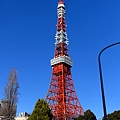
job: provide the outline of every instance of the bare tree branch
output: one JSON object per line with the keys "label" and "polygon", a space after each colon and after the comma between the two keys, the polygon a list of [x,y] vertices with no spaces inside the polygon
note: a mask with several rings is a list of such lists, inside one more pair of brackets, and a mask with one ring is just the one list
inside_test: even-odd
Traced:
{"label": "bare tree branch", "polygon": [[4,98],[5,102],[6,102],[3,110],[2,111],[3,115],[4,115],[6,120],[14,120],[14,118],[16,115],[16,111],[18,99],[18,94],[19,94],[18,90],[19,86],[17,79],[17,73],[15,69],[11,69],[9,75],[7,83],[5,87],[4,88]]}

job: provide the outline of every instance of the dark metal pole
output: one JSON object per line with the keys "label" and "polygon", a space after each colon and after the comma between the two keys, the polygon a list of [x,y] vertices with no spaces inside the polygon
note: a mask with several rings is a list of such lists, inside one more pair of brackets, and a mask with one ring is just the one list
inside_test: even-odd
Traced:
{"label": "dark metal pole", "polygon": [[101,50],[98,56],[98,62],[99,66],[100,80],[101,87],[102,97],[103,104],[104,116],[104,120],[108,120],[107,117],[106,105],[105,101],[104,88],[103,82],[102,71],[101,63],[100,59],[101,55],[103,52],[104,51],[109,48],[115,45],[120,44],[120,42],[118,42],[113,44],[112,44],[106,47]]}

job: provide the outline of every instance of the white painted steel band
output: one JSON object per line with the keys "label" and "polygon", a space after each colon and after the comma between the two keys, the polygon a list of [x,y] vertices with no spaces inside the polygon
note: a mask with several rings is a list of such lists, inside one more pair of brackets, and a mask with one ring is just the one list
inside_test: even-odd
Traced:
{"label": "white painted steel band", "polygon": [[65,7],[65,5],[63,4],[58,4],[58,8],[62,6],[63,7]]}
{"label": "white painted steel band", "polygon": [[58,32],[58,30],[55,37],[56,40],[55,44],[58,44],[63,42],[68,45],[69,43],[66,32],[65,33],[62,29],[61,31]]}
{"label": "white painted steel band", "polygon": [[51,66],[55,65],[59,63],[65,63],[71,66],[72,66],[72,61],[69,57],[65,56],[61,56],[53,59],[51,59]]}

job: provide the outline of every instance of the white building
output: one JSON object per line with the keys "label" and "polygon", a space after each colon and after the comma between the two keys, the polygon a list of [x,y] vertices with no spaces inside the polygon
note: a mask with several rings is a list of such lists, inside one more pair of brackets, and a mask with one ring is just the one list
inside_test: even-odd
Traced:
{"label": "white building", "polygon": [[15,117],[15,120],[27,120],[29,118],[27,117]]}
{"label": "white building", "polygon": [[16,119],[14,120],[27,120],[29,116],[30,115],[26,113],[28,112],[23,112],[19,113],[19,116],[14,118]]}

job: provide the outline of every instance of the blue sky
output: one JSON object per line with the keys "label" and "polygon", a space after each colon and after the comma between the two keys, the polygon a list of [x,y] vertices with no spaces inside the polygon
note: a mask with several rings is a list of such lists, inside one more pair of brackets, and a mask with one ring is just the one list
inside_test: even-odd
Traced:
{"label": "blue sky", "polygon": [[[4,87],[8,77],[9,72],[12,67],[16,68],[18,72],[18,81],[20,86],[19,91],[20,92],[17,113],[25,111],[31,113],[38,98],[45,98],[47,93],[50,81],[52,70],[50,65],[50,61],[54,56],[54,47],[57,19],[57,4],[59,0],[4,0],[0,0],[0,98],[3,98]],[[99,78],[98,64],[97,57],[101,49],[110,44],[120,41],[120,0],[75,0],[73,1],[69,0],[65,0],[66,10],[66,16],[67,32],[69,40],[69,54],[73,62],[73,66],[71,70],[74,83],[77,95],[82,106],[84,110],[91,109],[95,114],[98,118],[102,118],[103,114],[101,94]],[[107,50],[102,54],[101,58],[105,91],[107,108],[107,112],[110,113],[116,110],[120,109],[120,73],[119,75],[120,67],[120,57],[119,53],[120,49],[120,44]]]}

